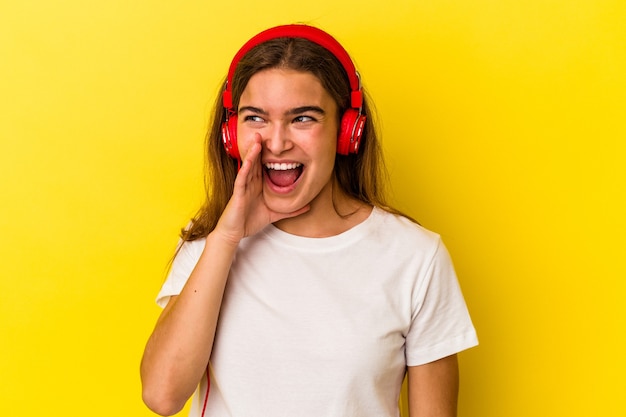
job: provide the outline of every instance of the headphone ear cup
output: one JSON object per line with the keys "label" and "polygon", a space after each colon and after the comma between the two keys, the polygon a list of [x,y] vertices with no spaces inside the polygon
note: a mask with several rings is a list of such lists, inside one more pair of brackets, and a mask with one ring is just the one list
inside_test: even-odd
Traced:
{"label": "headphone ear cup", "polygon": [[355,154],[359,152],[360,143],[362,139],[366,120],[366,116],[361,114],[358,118],[355,124],[354,136],[350,151]]}
{"label": "headphone ear cup", "polygon": [[240,155],[238,150],[237,139],[237,115],[231,115],[226,122],[222,123],[222,139],[225,150],[228,155],[232,158],[240,160]]}
{"label": "headphone ear cup", "polygon": [[340,130],[337,145],[337,152],[341,155],[355,154],[358,153],[360,142],[362,137],[366,119],[366,116],[361,114],[356,109],[348,109],[342,117]]}

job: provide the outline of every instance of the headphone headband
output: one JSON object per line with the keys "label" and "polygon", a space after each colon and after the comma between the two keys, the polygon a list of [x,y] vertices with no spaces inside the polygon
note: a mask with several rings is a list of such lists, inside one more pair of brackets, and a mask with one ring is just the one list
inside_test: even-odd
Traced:
{"label": "headphone headband", "polygon": [[339,60],[346,72],[349,80],[351,91],[351,107],[357,109],[361,109],[363,100],[359,75],[348,53],[339,42],[330,35],[322,30],[311,26],[300,24],[292,24],[274,27],[261,32],[252,38],[242,46],[233,59],[229,68],[226,85],[222,98],[223,102],[223,106],[227,109],[232,109],[233,105],[232,100],[232,81],[237,65],[244,55],[256,46],[260,44],[273,39],[285,37],[290,38],[302,38],[315,43],[323,47],[329,51]]}

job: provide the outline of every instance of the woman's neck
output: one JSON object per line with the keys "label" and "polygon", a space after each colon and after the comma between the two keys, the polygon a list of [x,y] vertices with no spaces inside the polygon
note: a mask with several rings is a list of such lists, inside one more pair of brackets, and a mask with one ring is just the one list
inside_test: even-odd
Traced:
{"label": "woman's neck", "polygon": [[320,194],[311,204],[311,210],[299,216],[282,220],[273,224],[278,228],[288,233],[299,236],[317,238],[334,236],[344,232],[359,224],[369,217],[372,210],[372,206],[348,195],[336,184],[331,183],[330,189]]}

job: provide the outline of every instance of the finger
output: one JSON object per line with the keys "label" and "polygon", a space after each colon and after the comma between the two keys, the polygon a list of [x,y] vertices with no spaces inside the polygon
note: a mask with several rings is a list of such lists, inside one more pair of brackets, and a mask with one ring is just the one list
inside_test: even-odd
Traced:
{"label": "finger", "polygon": [[257,156],[259,152],[255,143],[249,149],[244,158],[242,162],[242,165],[240,169],[239,174],[245,174],[249,173],[254,162],[254,160]]}
{"label": "finger", "polygon": [[245,160],[248,161],[254,160],[260,153],[261,149],[261,143],[262,139],[261,135],[257,132],[255,132],[253,137],[251,141],[250,140],[250,145],[246,154]]}
{"label": "finger", "polygon": [[235,187],[240,186],[244,186],[249,182],[250,178],[254,175],[254,171],[255,159],[258,159],[258,155],[260,154],[260,144],[253,144],[248,150],[243,160],[235,181]]}
{"label": "finger", "polygon": [[[252,165],[259,160],[259,156],[262,150],[261,141],[262,139],[260,133],[255,133],[251,141],[242,164],[249,166]],[[252,169],[251,167],[248,169]]]}

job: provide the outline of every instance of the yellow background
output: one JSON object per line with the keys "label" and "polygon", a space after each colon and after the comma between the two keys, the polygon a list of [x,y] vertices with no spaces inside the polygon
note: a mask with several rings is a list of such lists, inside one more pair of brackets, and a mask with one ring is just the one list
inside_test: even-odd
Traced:
{"label": "yellow background", "polygon": [[246,39],[270,25],[308,21],[332,32],[353,55],[379,110],[397,205],[443,236],[453,256],[482,345],[461,354],[460,417],[625,416],[625,279],[626,81],[626,3],[621,0],[536,0],[342,1],[242,0],[237,2],[128,0],[88,1],[1,0],[0,7],[0,260],[0,402],[4,416],[152,416],[141,402],[138,366],[142,349],[160,309],[153,304],[180,229],[195,210],[202,196],[202,142],[210,105],[233,54]]}

